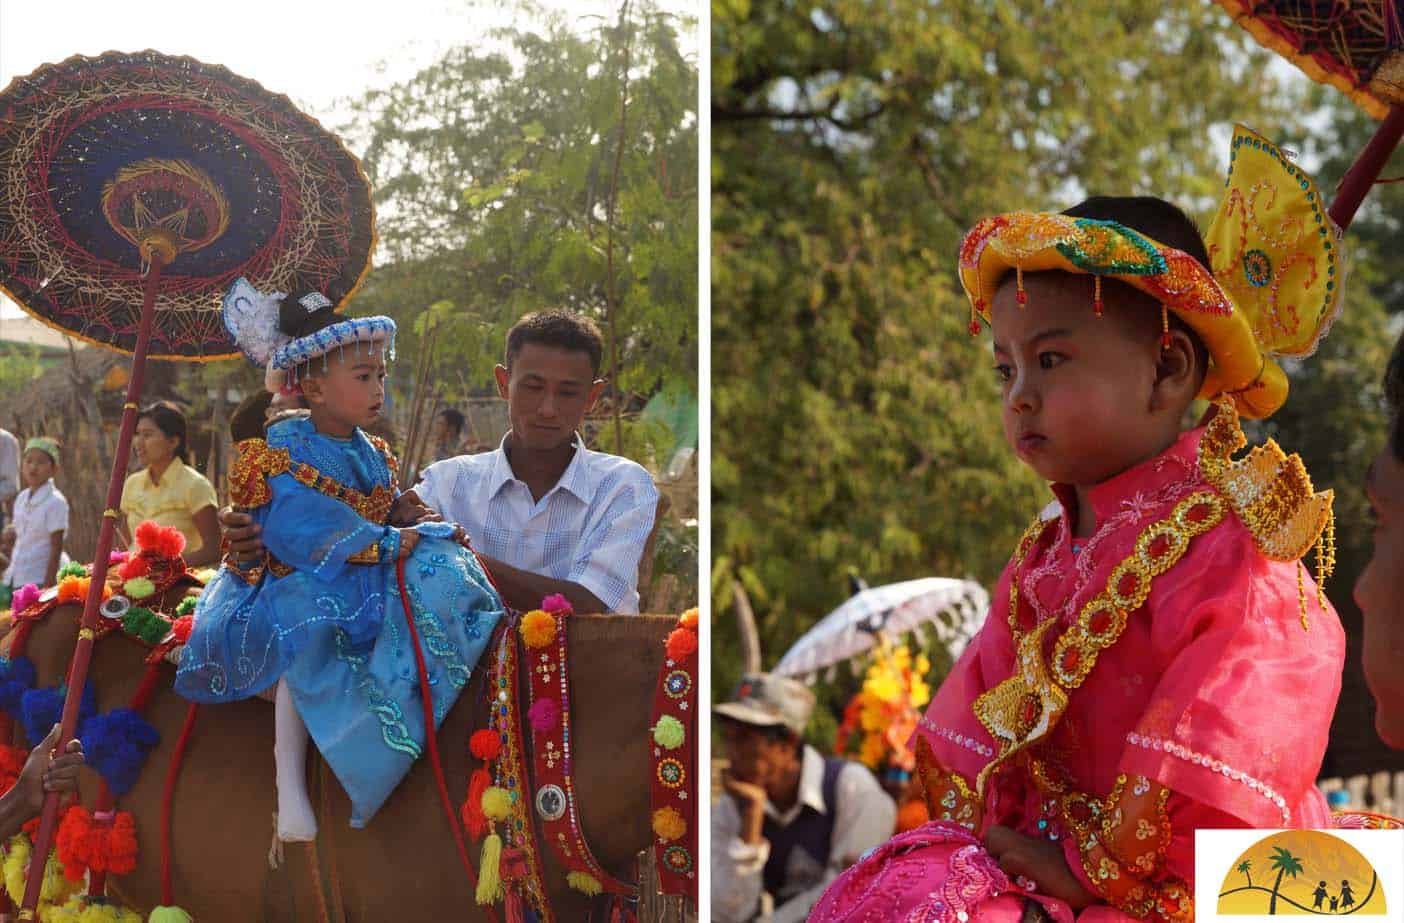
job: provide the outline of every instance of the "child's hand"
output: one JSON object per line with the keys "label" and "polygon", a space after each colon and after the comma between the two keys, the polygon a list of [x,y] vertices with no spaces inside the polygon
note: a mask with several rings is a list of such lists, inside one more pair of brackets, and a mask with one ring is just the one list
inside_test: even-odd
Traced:
{"label": "child's hand", "polygon": [[1101,900],[1097,895],[1087,890],[1068,867],[1063,849],[1059,843],[1021,834],[1007,827],[995,825],[988,830],[985,842],[986,849],[1009,876],[1021,875],[1033,880],[1042,894],[1061,899],[1077,912]]}
{"label": "child's hand", "polygon": [[398,530],[400,538],[399,555],[399,559],[404,559],[408,558],[420,539],[420,534],[412,528],[402,528]]}

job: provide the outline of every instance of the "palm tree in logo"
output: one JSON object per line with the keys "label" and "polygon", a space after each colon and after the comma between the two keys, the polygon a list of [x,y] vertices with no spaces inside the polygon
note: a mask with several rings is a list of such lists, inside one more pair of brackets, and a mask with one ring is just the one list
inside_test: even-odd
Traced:
{"label": "palm tree in logo", "polygon": [[1253,888],[1252,883],[1250,870],[1251,868],[1251,861],[1245,860],[1237,866],[1236,870],[1245,875],[1247,879],[1249,888]]}
{"label": "palm tree in logo", "polygon": [[[1271,859],[1271,869],[1275,869],[1278,873],[1273,887],[1269,910],[1269,915],[1275,915],[1280,884],[1284,875],[1294,878],[1303,870],[1302,863],[1287,850],[1281,847],[1274,847]],[[1243,871],[1242,867],[1238,870]]]}

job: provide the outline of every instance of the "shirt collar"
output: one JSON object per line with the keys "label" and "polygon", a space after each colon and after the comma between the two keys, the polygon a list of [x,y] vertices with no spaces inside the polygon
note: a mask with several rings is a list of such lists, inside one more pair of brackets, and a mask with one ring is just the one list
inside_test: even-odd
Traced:
{"label": "shirt collar", "polygon": [[[570,462],[553,489],[559,488],[568,491],[583,502],[588,503],[592,492],[591,477],[585,457],[589,451],[585,446],[584,441],[579,432],[574,432],[572,439],[575,451]],[[496,496],[505,484],[516,479],[507,456],[505,445],[511,430],[504,436],[495,452],[491,471],[488,480],[489,496]]]}
{"label": "shirt collar", "polygon": [[29,502],[33,503],[45,497],[54,490],[54,482],[52,477],[43,483],[38,489],[29,489]]}
{"label": "shirt collar", "polygon": [[[1096,520],[1099,525],[1121,512],[1124,504],[1136,495],[1153,493],[1183,479],[1189,474],[1197,470],[1199,446],[1206,429],[1203,425],[1181,434],[1173,444],[1163,452],[1116,475],[1092,487],[1087,495]],[[1062,507],[1063,515],[1068,516],[1077,509],[1076,493],[1072,485],[1057,483],[1051,486]]]}
{"label": "shirt collar", "polygon": [[149,466],[145,469],[147,476],[147,481],[151,486],[161,486],[166,484],[168,478],[180,477],[181,469],[186,467],[179,456],[173,456],[170,463],[162,474],[161,481],[159,485],[155,482],[151,475]]}

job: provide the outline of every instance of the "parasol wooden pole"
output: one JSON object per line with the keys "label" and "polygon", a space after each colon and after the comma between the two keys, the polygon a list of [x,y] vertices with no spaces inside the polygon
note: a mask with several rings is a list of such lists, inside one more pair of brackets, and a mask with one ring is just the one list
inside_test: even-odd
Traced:
{"label": "parasol wooden pole", "polygon": [[[175,250],[164,241],[155,239],[141,249],[150,262],[144,281],[144,295],[128,388],[121,421],[117,446],[78,639],[69,671],[57,751],[61,753],[75,734],[79,707],[95,635],[95,629],[115,532],[115,520],[127,471],[127,465],[143,382],[146,358],[154,325],[155,299],[163,265],[175,257]],[[59,794],[51,791],[45,797],[39,830],[35,842],[19,920],[35,920],[48,855],[54,843],[58,818]]]}
{"label": "parasol wooden pole", "polygon": [[1344,176],[1338,189],[1336,197],[1328,209],[1329,216],[1342,231],[1348,227],[1362,202],[1404,134],[1404,106],[1394,106],[1378,127],[1368,144]]}

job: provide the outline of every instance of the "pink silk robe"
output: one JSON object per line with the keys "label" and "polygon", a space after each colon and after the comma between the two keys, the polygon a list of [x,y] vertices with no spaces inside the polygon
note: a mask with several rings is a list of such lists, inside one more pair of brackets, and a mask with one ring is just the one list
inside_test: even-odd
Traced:
{"label": "pink silk robe", "polygon": [[[1077,915],[1078,921],[1192,919],[1194,829],[1204,827],[1326,827],[1331,816],[1315,784],[1341,682],[1345,638],[1337,616],[1295,559],[1273,560],[1259,548],[1300,556],[1325,522],[1298,461],[1267,445],[1254,465],[1228,460],[1242,437],[1231,411],[1220,408],[1210,426],[1185,433],[1170,450],[1092,489],[1097,531],[1074,552],[1067,513],[1031,527],[998,583],[990,615],[934,697],[916,737],[933,823],[895,838],[837,879],[816,908],[811,921],[907,920],[916,921],[1018,920],[1028,895],[1061,923],[1074,919],[1070,906],[1006,877],[981,845],[985,829],[996,823],[1061,844],[1066,863],[1083,885],[1104,900]],[[1013,618],[1031,658],[1022,667],[1009,605],[1012,588],[1018,588]],[[1064,511],[1076,503],[1069,489],[1054,486]]]}

